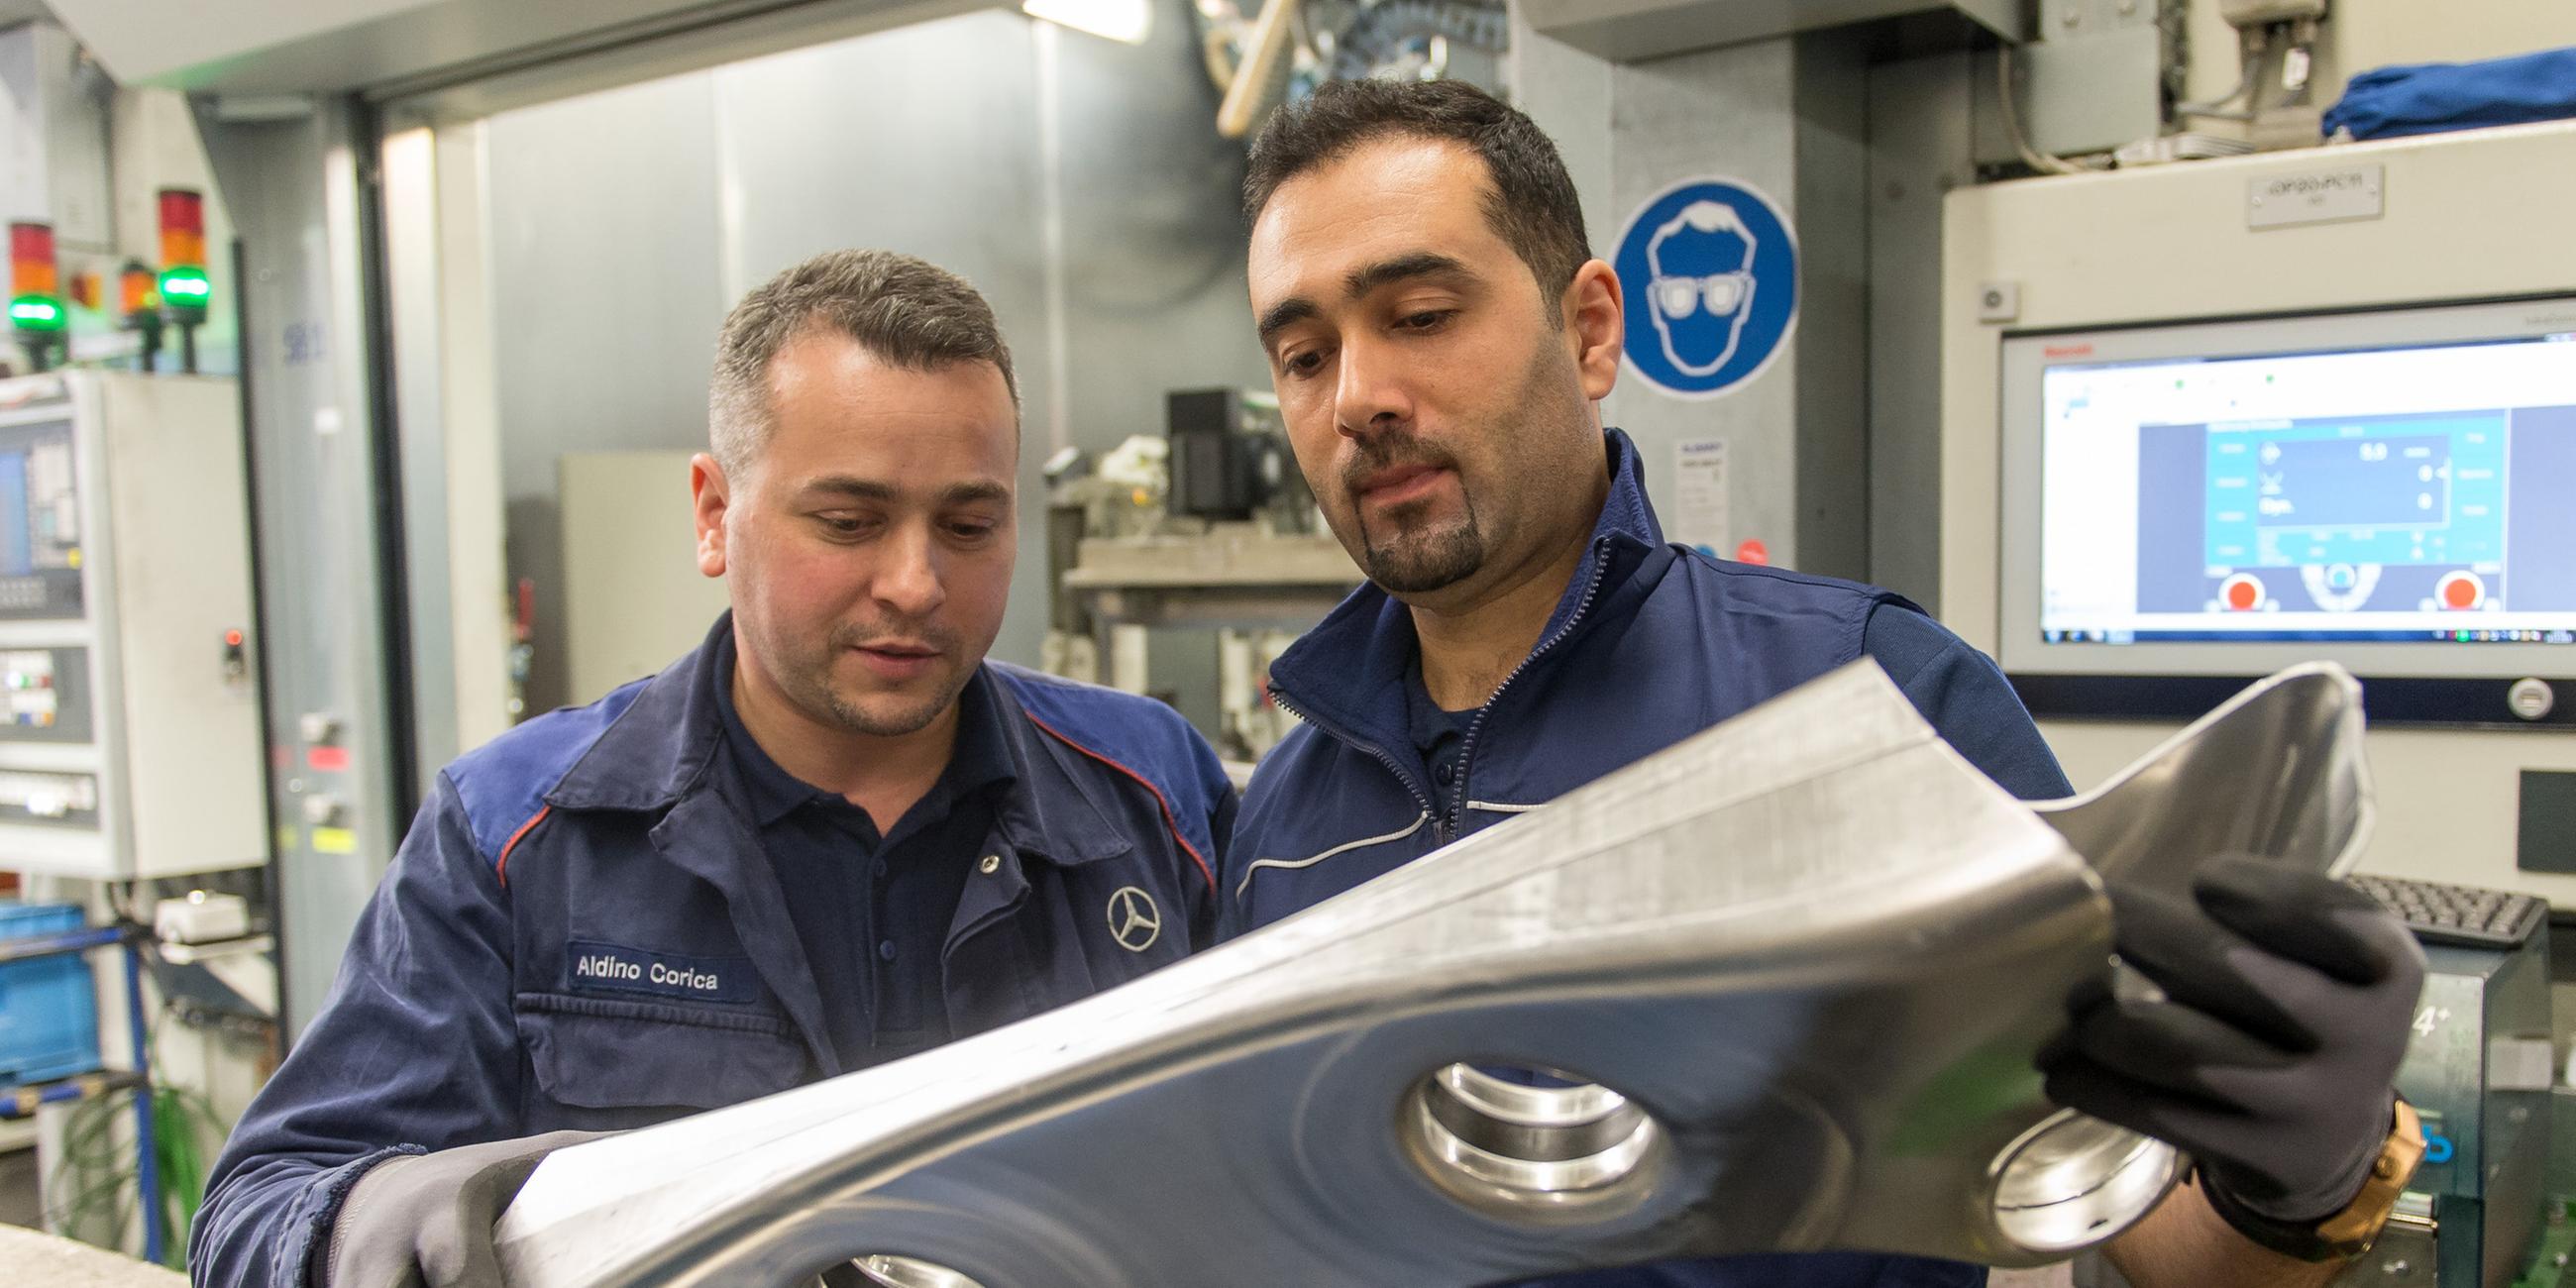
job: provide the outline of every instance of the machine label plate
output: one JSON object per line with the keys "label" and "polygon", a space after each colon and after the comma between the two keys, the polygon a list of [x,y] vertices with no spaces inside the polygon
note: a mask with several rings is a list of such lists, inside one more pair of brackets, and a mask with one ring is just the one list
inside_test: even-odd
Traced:
{"label": "machine label plate", "polygon": [[2259,177],[2248,181],[2248,228],[2254,230],[2332,222],[2377,219],[2384,213],[2384,165],[2371,164],[2292,172]]}

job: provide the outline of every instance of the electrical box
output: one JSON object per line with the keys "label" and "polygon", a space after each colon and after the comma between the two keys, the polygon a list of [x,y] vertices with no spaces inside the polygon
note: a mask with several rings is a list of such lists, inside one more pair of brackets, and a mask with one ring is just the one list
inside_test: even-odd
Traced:
{"label": "electrical box", "polygon": [[1245,431],[1242,395],[1235,389],[1171,391],[1167,396],[1167,433],[1170,444],[1168,506],[1171,513],[1215,520],[1246,520],[1267,496],[1260,477],[1259,443]]}
{"label": "electrical box", "polygon": [[230,380],[76,370],[0,382],[0,870],[105,880],[145,878],[259,865],[268,856],[261,709],[257,691],[245,471],[237,386]]}
{"label": "electrical box", "polygon": [[[2442,1288],[2502,1288],[2515,1281],[2542,1220],[2554,1076],[2546,932],[2507,952],[2428,946],[2428,975],[2407,1055],[2395,1082],[2421,1116],[2429,1150],[2408,1188],[2418,1207],[2428,1209],[2435,1275],[2423,1279]],[[2355,1273],[2342,1282],[2379,1284],[2379,1275]]]}

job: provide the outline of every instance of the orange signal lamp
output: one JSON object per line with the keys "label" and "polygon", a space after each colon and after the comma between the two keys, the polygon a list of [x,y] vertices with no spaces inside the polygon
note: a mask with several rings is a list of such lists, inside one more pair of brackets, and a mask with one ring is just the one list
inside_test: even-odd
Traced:
{"label": "orange signal lamp", "polygon": [[160,311],[160,300],[153,271],[144,263],[128,260],[119,273],[119,313],[123,327],[140,335],[140,347],[137,357],[137,369],[148,372],[156,369],[164,331],[164,320]]}
{"label": "orange signal lamp", "polygon": [[149,267],[138,262],[128,261],[119,274],[119,315],[132,325],[140,316],[154,312],[158,303],[155,288],[155,275]]}

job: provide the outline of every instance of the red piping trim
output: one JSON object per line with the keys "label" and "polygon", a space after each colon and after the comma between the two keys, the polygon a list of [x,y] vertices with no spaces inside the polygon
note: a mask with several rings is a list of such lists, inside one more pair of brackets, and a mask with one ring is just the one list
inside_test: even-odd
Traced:
{"label": "red piping trim", "polygon": [[1148,790],[1157,801],[1167,825],[1175,840],[1202,870],[1212,892],[1216,890],[1216,881],[1207,859],[1191,844],[1178,827],[1167,798],[1157,786],[1135,770],[1112,758],[1081,744],[1030,713],[1029,720],[1045,732],[1081,753],[1118,771]]}
{"label": "red piping trim", "polygon": [[502,886],[506,887],[506,866],[514,849],[527,834],[552,811],[550,805],[542,808],[518,828],[504,845],[496,863],[496,876]]}

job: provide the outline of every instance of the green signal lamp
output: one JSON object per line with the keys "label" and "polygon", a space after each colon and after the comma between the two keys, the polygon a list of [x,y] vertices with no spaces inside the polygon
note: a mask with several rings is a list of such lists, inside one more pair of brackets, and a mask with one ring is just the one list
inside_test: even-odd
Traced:
{"label": "green signal lamp", "polygon": [[61,332],[66,324],[67,314],[62,302],[50,296],[38,294],[23,294],[12,299],[7,309],[12,326],[17,330],[51,335]]}
{"label": "green signal lamp", "polygon": [[205,318],[212,287],[203,268],[189,265],[167,268],[158,275],[156,289],[165,307],[186,322],[202,322]]}

